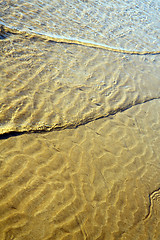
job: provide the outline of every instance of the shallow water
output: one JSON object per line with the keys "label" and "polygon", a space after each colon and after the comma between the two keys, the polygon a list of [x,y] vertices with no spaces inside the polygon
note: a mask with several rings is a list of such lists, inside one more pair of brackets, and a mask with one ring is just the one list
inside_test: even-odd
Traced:
{"label": "shallow water", "polygon": [[160,239],[160,179],[159,175],[160,163],[160,92],[159,88],[160,78],[159,1],[140,1],[136,2],[104,1],[22,1],[0,1],[1,16],[0,49],[0,169],[0,239],[30,240],[79,239],[133,240],[137,239],[156,240]]}
{"label": "shallow water", "polygon": [[159,38],[160,32],[159,20],[160,14],[160,2],[156,0],[148,1],[144,0],[140,1],[133,1],[131,2],[127,0],[123,1],[115,0],[111,1],[107,1],[79,0],[74,1],[72,0],[68,1],[62,0],[57,1],[53,0],[51,1],[47,0],[43,1],[37,0],[30,0],[26,2],[22,0],[16,0],[12,1],[1,1],[1,22],[8,26],[20,30],[42,34],[53,37],[57,36],[69,39],[80,39],[108,45],[112,47],[121,48],[131,50],[159,50],[160,44]]}

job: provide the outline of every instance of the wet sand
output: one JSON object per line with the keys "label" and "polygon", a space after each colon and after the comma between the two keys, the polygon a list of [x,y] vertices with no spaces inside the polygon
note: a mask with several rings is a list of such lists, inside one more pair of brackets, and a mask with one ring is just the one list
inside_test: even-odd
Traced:
{"label": "wet sand", "polygon": [[160,98],[159,84],[160,68],[160,59],[159,54],[148,55],[126,54],[73,44],[59,43],[30,35],[19,34],[6,33],[7,37],[1,41],[1,54],[0,58],[1,84],[3,86],[0,90],[0,105],[1,109],[0,116],[0,133],[5,133],[15,131],[49,130],[59,128],[75,127],[89,122],[124,110],[141,103]]}
{"label": "wet sand", "polygon": [[12,2],[0,0],[1,15],[0,44],[0,239],[5,240],[140,240],[160,240],[160,107],[160,92],[159,88],[160,78],[160,62],[158,29],[158,5],[157,1],[147,2],[127,2],[111,1],[107,3],[103,1],[40,1],[36,0],[27,2],[16,0]]}
{"label": "wet sand", "polygon": [[64,38],[70,40],[85,40],[88,42],[95,42],[100,44],[98,45],[107,45],[113,48],[129,50],[130,51],[159,51],[160,47],[159,34],[160,34],[159,23],[160,12],[159,11],[159,1],[155,0],[149,1],[141,0],[132,0],[132,2],[127,0],[121,1],[117,0],[107,1],[103,0],[99,1],[89,0],[68,0],[70,1],[62,0],[28,0],[27,2],[23,0],[6,1],[0,0],[1,12],[1,18],[0,23],[14,29],[31,33],[41,34],[52,37],[59,38]]}
{"label": "wet sand", "polygon": [[1,198],[0,213],[1,218],[0,225],[0,238],[3,239],[78,239],[150,239],[159,239],[160,233],[160,210],[159,206],[160,196],[159,184],[160,152],[159,146],[160,140],[160,130],[159,126],[160,112],[160,100],[154,100],[151,102],[142,104],[108,118],[98,120],[77,128],[47,133],[32,133],[1,140],[0,150],[1,154],[1,176],[0,181],[1,189],[0,194]]}

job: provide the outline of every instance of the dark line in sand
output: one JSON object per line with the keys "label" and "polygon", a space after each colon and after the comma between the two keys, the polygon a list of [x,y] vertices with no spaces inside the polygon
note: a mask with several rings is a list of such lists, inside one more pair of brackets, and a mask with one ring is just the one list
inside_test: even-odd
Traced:
{"label": "dark line in sand", "polygon": [[40,129],[35,129],[20,131],[11,131],[6,133],[0,134],[0,139],[8,139],[8,138],[17,136],[25,134],[38,133],[46,133],[54,131],[61,131],[67,129],[75,129],[79,127],[87,124],[96,120],[102,119],[107,117],[117,115],[115,114],[123,112],[135,106],[149,102],[155,100],[159,100],[160,98],[160,97],[154,97],[156,98],[147,99],[142,102],[139,102],[138,99],[136,103],[135,101],[135,104],[131,104],[131,103],[126,106],[119,108],[116,109],[109,112],[105,115],[93,118],[89,118],[82,120],[78,123],[72,123],[67,125],[61,126],[57,126],[52,127],[42,126],[44,128]]}
{"label": "dark line in sand", "polygon": [[149,219],[152,213],[153,203],[152,202],[154,194],[156,194],[156,192],[160,192],[160,188],[157,189],[153,191],[148,195],[149,199],[148,213],[147,214],[144,218],[144,220],[148,220],[148,217]]}
{"label": "dark line in sand", "polygon": [[109,45],[88,41],[82,39],[76,40],[78,39],[69,39],[57,36],[50,37],[39,33],[28,33],[24,31],[20,31],[15,29],[9,28],[3,25],[1,25],[0,29],[0,33],[1,39],[7,38],[8,34],[12,34],[21,35],[27,37],[28,37],[31,39],[39,39],[37,38],[50,42],[67,44],[82,45],[80,46],[95,48],[104,50],[109,51],[126,54],[135,55],[155,55],[160,54],[160,50],[158,51],[141,51],[143,52],[138,51],[134,51],[122,49],[118,49],[113,47],[110,47]]}

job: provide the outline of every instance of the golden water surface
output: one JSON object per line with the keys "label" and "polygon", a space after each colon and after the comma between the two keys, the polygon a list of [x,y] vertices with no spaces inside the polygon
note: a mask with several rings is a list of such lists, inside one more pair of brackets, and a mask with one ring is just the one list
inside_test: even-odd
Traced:
{"label": "golden water surface", "polygon": [[30,0],[26,2],[22,0],[6,1],[0,0],[0,124],[0,240],[132,240],[160,240],[160,87],[160,52],[159,29],[159,1],[128,1],[121,2],[117,0],[111,1],[68,1]]}

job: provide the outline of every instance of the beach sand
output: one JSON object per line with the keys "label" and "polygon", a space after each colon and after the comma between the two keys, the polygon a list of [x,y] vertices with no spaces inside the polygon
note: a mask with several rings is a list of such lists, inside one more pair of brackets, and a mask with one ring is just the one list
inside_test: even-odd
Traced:
{"label": "beach sand", "polygon": [[154,100],[150,102],[142,104],[108,118],[97,120],[74,129],[68,129],[46,133],[34,133],[11,137],[1,140],[0,150],[1,154],[0,201],[0,239],[33,240],[41,239],[45,240],[58,239],[130,239],[160,239],[160,207],[159,173],[160,161],[159,156],[160,130],[159,126],[160,112],[160,100]]}
{"label": "beach sand", "polygon": [[1,17],[0,26],[0,240],[160,240],[160,92],[159,88],[160,82],[159,17],[159,7],[157,1],[122,1],[91,1],[68,1],[30,0],[26,2],[22,0],[8,1],[0,1]]}
{"label": "beach sand", "polygon": [[102,117],[119,112],[138,104],[155,99],[160,97],[159,87],[160,65],[160,59],[159,54],[147,55],[127,54],[108,51],[101,49],[72,44],[59,43],[46,40],[31,35],[9,34],[6,39],[1,40],[1,50],[0,63],[1,79],[0,98],[0,132],[1,134],[13,131],[24,131],[47,130],[59,128],[75,127]]}

